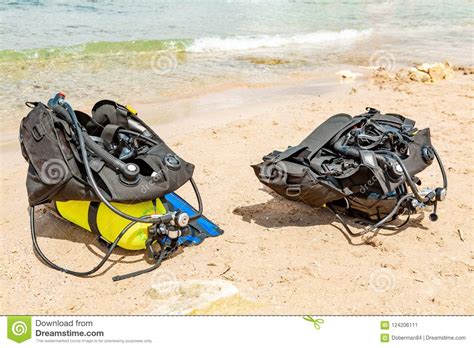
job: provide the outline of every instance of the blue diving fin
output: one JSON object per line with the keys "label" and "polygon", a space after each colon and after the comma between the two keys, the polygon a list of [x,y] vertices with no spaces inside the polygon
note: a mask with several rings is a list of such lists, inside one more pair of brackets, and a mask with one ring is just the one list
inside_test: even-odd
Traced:
{"label": "blue diving fin", "polygon": [[[224,231],[211,221],[204,216],[200,216],[202,217],[190,222],[190,233],[179,237],[178,244],[184,246],[200,244],[206,237],[215,237],[221,235]],[[177,194],[175,192],[166,194],[164,198],[172,210],[179,210],[186,213],[191,217],[197,214],[197,210]]]}

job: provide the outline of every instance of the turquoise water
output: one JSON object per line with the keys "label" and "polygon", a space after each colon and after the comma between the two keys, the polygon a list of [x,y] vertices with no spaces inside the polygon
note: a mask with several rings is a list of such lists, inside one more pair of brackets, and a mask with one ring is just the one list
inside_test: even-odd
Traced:
{"label": "turquoise water", "polygon": [[[428,58],[440,51],[453,58],[465,61],[472,59],[473,1],[445,0],[365,1],[349,0],[343,1],[221,0],[168,1],[136,0],[102,1],[86,0],[1,0],[0,5],[0,50],[18,50],[72,46],[95,42],[117,42],[144,40],[183,40],[192,52],[246,50],[264,47],[281,48],[299,45],[316,46],[322,42],[339,41],[352,41],[370,31],[369,41],[376,40],[378,49],[393,49],[395,54],[400,50],[400,46],[414,48],[409,52],[415,59]],[[339,33],[345,30],[349,31],[345,37]]]}
{"label": "turquoise water", "polygon": [[0,107],[4,110],[14,110],[22,104],[23,99],[32,99],[58,89],[70,91],[82,100],[100,95],[106,97],[144,101],[216,83],[255,83],[273,81],[299,73],[336,69],[341,66],[367,66],[382,65],[390,69],[419,62],[432,62],[447,59],[456,64],[473,64],[473,40],[474,8],[471,0],[417,0],[395,1],[356,0],[334,1],[266,0],[205,0],[183,1],[121,0],[116,1],[82,0],[0,0]]}

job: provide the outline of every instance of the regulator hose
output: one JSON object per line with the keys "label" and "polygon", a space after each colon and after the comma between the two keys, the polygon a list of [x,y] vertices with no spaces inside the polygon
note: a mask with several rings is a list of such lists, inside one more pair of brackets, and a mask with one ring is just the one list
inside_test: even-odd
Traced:
{"label": "regulator hose", "polygon": [[[193,216],[189,217],[190,221],[193,221],[201,217],[202,217],[203,211],[203,204],[201,196],[198,188],[193,178],[189,180],[193,188],[196,198],[198,202],[198,209],[197,213]],[[158,145],[160,144],[156,141],[145,136],[138,132],[129,130],[121,129],[118,132],[122,134],[132,135],[140,139],[153,145]]]}
{"label": "regulator hose", "polygon": [[[425,203],[433,199],[436,195],[435,189],[425,196],[426,197],[421,196],[406,167],[400,157],[396,154],[389,151],[383,150],[378,150],[377,153],[382,153],[395,159],[401,167],[407,182],[411,189],[416,199],[423,203]],[[443,188],[446,189],[448,184],[445,170],[440,158],[435,149],[432,147],[436,157],[442,174],[443,180]]]}
{"label": "regulator hose", "polygon": [[35,225],[35,211],[34,207],[29,207],[30,221],[30,227],[32,240],[33,244],[33,248],[36,253],[45,264],[54,269],[65,273],[80,277],[87,277],[97,272],[105,263],[107,261],[121,239],[124,235],[131,227],[137,223],[133,221],[128,224],[117,236],[114,241],[110,246],[100,262],[93,268],[91,270],[82,272],[70,270],[59,266],[47,258],[41,250],[38,244],[37,239]]}
{"label": "regulator hose", "polygon": [[99,188],[95,180],[91,169],[89,164],[83,131],[80,125],[76,115],[74,111],[70,105],[66,101],[61,105],[66,109],[70,116],[78,138],[80,151],[86,172],[87,178],[89,182],[95,193],[104,204],[111,210],[118,215],[128,220],[137,222],[148,223],[169,223],[172,219],[172,214],[167,214],[154,217],[145,218],[143,217],[135,217],[127,214],[121,211],[112,205],[102,193]]}
{"label": "regulator hose", "polygon": [[[387,163],[387,159],[383,155],[390,157],[397,161],[401,168],[408,184],[413,192],[415,198],[421,202],[425,203],[431,200],[435,195],[435,191],[430,195],[424,196],[426,197],[421,196],[406,167],[403,162],[398,155],[392,152],[384,150],[376,150],[374,152],[377,160],[382,162]],[[361,159],[361,152],[357,148],[350,146],[344,145],[345,138],[340,138],[333,146],[335,151],[342,155],[351,157],[357,159]],[[434,148],[433,149],[442,173],[443,179],[444,188],[447,189],[447,179],[445,171],[439,156]]]}
{"label": "regulator hose", "polygon": [[[333,146],[334,150],[340,154],[341,155],[351,157],[356,159],[360,159],[362,157],[361,154],[361,150],[358,149],[352,146],[350,146],[344,145],[345,139],[346,138],[340,138]],[[376,155],[376,159],[385,163],[386,163],[386,161],[385,157],[380,155]]]}
{"label": "regulator hose", "polygon": [[111,154],[106,150],[98,144],[84,131],[82,131],[86,147],[92,151],[103,160],[108,164],[113,167],[117,170],[121,172],[127,180],[135,180],[139,173],[138,165],[137,167],[135,164],[128,164],[122,161]]}
{"label": "regulator hose", "polygon": [[165,252],[162,246],[161,245],[161,250],[159,255],[158,258],[153,265],[147,268],[137,271],[133,272],[123,275],[119,275],[112,277],[113,282],[114,281],[118,281],[138,276],[143,274],[148,273],[160,267],[161,264],[164,258]]}

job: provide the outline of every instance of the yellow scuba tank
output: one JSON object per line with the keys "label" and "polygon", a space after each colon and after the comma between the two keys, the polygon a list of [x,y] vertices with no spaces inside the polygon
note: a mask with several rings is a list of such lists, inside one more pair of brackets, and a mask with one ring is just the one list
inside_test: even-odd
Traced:
{"label": "yellow scuba tank", "polygon": [[[103,203],[86,201],[79,201],[71,200],[69,201],[55,201],[55,208],[59,215],[65,219],[91,232],[98,233],[107,241],[111,243],[115,240],[118,235],[131,221],[116,214]],[[147,223],[135,223],[123,236],[118,243],[118,246],[130,250],[141,250],[146,248],[145,244],[148,237],[148,227],[153,224]],[[166,209],[160,200],[156,198],[156,201],[147,201],[134,204],[110,203],[123,212],[134,217],[140,217],[153,214],[166,214]]]}

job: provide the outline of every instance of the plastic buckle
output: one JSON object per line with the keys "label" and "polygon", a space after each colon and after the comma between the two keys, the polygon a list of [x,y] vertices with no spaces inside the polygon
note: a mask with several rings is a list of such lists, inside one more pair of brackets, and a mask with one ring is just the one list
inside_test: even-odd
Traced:
{"label": "plastic buckle", "polygon": [[131,116],[137,116],[138,112],[134,108],[127,104],[126,106],[125,104],[125,107],[128,111],[129,112],[133,115]]}
{"label": "plastic buckle", "polygon": [[32,129],[32,133],[33,137],[36,141],[39,141],[44,137],[45,133],[44,129],[42,126],[40,130],[40,128],[39,125],[34,125]]}
{"label": "plastic buckle", "polygon": [[301,185],[289,185],[286,190],[286,195],[290,197],[298,197],[301,193]]}
{"label": "plastic buckle", "polygon": [[380,111],[374,108],[370,107],[366,107],[366,109],[367,113],[372,114],[379,113]]}

